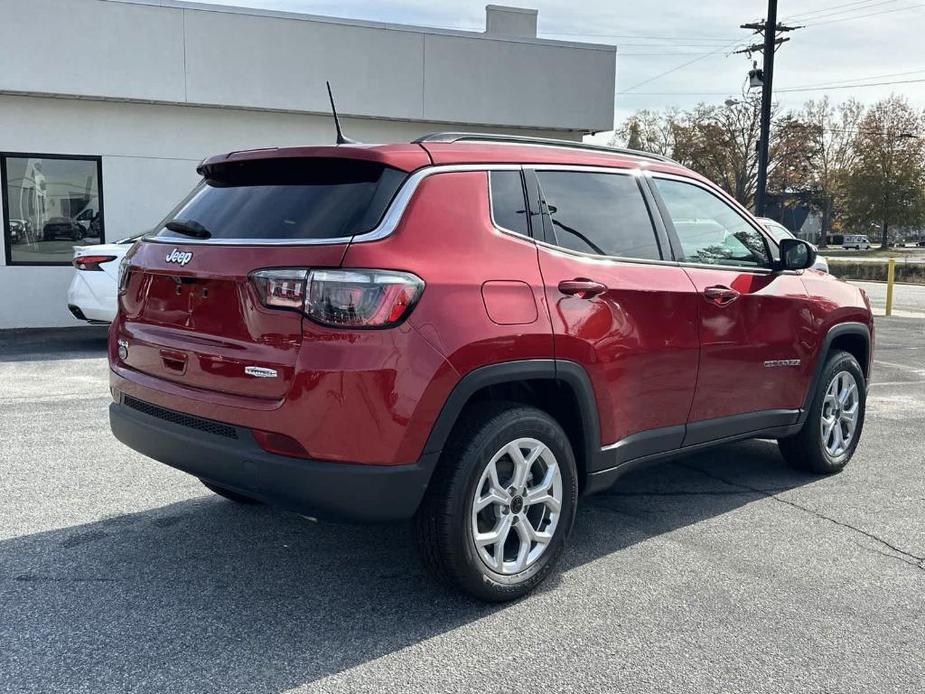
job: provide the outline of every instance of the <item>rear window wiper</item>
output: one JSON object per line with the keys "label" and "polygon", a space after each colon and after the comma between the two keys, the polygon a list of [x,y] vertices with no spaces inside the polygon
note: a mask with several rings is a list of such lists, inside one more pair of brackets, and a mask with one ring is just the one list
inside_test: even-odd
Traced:
{"label": "rear window wiper", "polygon": [[211,237],[211,232],[199,223],[191,220],[174,219],[168,222],[164,225],[168,230],[197,238],[206,239]]}

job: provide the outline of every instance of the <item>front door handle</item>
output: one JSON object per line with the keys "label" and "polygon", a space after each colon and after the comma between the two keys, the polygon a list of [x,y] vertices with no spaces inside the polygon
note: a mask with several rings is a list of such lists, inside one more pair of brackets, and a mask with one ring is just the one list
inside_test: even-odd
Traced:
{"label": "front door handle", "polygon": [[725,306],[736,300],[741,295],[737,290],[721,285],[707,287],[704,291],[704,296],[706,300],[718,306]]}
{"label": "front door handle", "polygon": [[579,298],[588,299],[607,291],[607,286],[601,283],[585,278],[577,278],[572,280],[564,280],[558,283],[558,288],[561,293],[571,296],[576,296]]}

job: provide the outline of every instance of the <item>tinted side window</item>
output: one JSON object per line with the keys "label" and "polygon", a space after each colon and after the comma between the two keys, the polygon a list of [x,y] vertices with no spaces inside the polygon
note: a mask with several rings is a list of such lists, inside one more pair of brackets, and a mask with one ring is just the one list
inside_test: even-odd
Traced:
{"label": "tinted side window", "polygon": [[713,194],[695,185],[673,180],[654,178],[655,184],[664,201],[682,247],[683,261],[717,265],[770,267],[770,259],[767,244],[763,236],[743,218],[739,212]]}
{"label": "tinted side window", "polygon": [[634,177],[630,175],[563,171],[536,171],[553,226],[557,245],[572,250],[610,256],[646,259],[660,259],[661,255],[648,209]]}
{"label": "tinted side window", "polygon": [[499,227],[525,235],[529,235],[527,219],[527,212],[521,175],[520,171],[491,171],[490,177],[492,212],[494,221]]}

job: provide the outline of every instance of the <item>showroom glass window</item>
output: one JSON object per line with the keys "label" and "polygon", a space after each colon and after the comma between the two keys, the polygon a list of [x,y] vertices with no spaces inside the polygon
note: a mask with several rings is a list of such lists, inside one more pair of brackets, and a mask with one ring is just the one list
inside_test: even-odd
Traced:
{"label": "showroom glass window", "polygon": [[97,157],[84,157],[3,153],[0,157],[0,180],[2,184],[3,225],[7,265],[67,265],[73,260],[73,246],[99,244],[105,241],[102,210],[101,159]]}

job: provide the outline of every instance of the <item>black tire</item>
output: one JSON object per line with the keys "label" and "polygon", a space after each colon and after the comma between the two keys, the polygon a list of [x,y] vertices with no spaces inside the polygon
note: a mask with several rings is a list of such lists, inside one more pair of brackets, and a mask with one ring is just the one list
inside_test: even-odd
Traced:
{"label": "black tire", "polygon": [[[491,602],[502,602],[516,599],[531,591],[550,575],[561,555],[574,522],[578,488],[575,460],[568,438],[559,424],[542,410],[513,403],[482,403],[463,414],[447,445],[435,471],[424,500],[415,517],[415,536],[423,562],[429,571],[440,580],[477,598]],[[472,507],[482,475],[493,456],[509,443],[521,438],[531,438],[545,445],[555,458],[561,477],[562,500],[557,524],[545,549],[519,573],[502,574],[489,567],[476,550],[472,526]],[[543,518],[551,518],[551,511],[544,505],[538,510]],[[535,468],[531,468],[531,480],[536,483]],[[517,542],[522,543],[515,524],[511,530],[518,535]],[[507,509],[515,509],[516,500]],[[501,509],[505,516],[512,511]],[[489,513],[497,513],[493,505]],[[528,548],[540,546],[527,543]],[[502,565],[505,550],[502,546]]]}
{"label": "black tire", "polygon": [[[800,431],[796,435],[778,440],[778,445],[785,460],[794,467],[811,472],[822,474],[833,474],[841,471],[852,458],[862,434],[866,404],[866,382],[861,367],[853,355],[843,351],[834,351],[828,355],[805,423]],[[853,376],[857,389],[857,419],[852,437],[844,452],[833,456],[826,448],[821,427],[822,415],[826,393],[836,376],[843,372],[847,372]]]}
{"label": "black tire", "polygon": [[204,480],[200,479],[203,485],[212,492],[224,498],[237,503],[248,505],[260,504],[258,500],[252,498]]}

